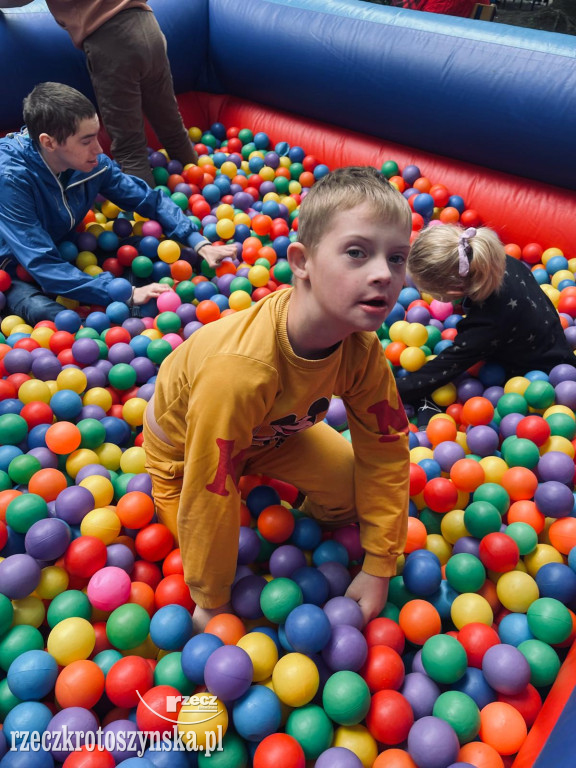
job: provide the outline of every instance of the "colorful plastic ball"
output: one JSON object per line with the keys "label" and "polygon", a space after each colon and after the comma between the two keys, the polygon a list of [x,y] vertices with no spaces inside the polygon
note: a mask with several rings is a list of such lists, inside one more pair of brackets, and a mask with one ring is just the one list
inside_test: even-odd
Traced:
{"label": "colorful plastic ball", "polygon": [[480,560],[472,554],[466,553],[460,553],[451,556],[448,561],[445,568],[446,579],[453,588],[460,593],[475,592],[481,588],[485,581],[486,577],[486,572],[484,566]]}
{"label": "colorful plastic ball", "polygon": [[26,533],[25,538],[26,553],[39,560],[46,561],[53,561],[63,555],[70,543],[71,539],[71,530],[67,523],[56,518],[46,518],[38,521],[31,526]]}
{"label": "colorful plastic ball", "polygon": [[28,554],[17,553],[9,556],[0,561],[0,593],[12,600],[26,597],[36,589],[40,581],[41,575],[41,570],[36,560]]}
{"label": "colorful plastic ball", "polygon": [[515,540],[510,536],[505,533],[493,532],[484,536],[480,543],[479,556],[482,563],[487,569],[498,573],[502,573],[513,570],[518,563],[520,556],[519,548]]}
{"label": "colorful plastic ball", "polygon": [[77,660],[63,668],[57,678],[55,686],[55,696],[58,703],[61,707],[81,707],[90,709],[98,702],[104,691],[105,683],[105,674],[98,664],[90,660]]}
{"label": "colorful plastic ball", "polygon": [[491,746],[501,755],[511,755],[517,753],[527,737],[527,727],[523,717],[516,709],[509,704],[502,702],[492,702],[482,709],[480,713],[481,723],[479,735],[482,741]]}
{"label": "colorful plastic ball", "polygon": [[265,686],[251,686],[235,703],[233,714],[234,727],[240,736],[250,741],[259,742],[279,729],[282,715],[280,703],[274,691]]}
{"label": "colorful plastic ball", "polygon": [[407,746],[409,753],[419,768],[443,768],[456,761],[460,746],[457,734],[448,721],[435,716],[426,716],[415,722],[408,736]]}
{"label": "colorful plastic ball", "polygon": [[58,667],[54,657],[42,650],[29,650],[18,656],[10,665],[7,672],[7,678],[10,689],[15,696],[23,701],[38,700],[45,697],[53,690],[58,674]]}
{"label": "colorful plastic ball", "polygon": [[568,565],[561,563],[555,563],[551,562],[542,566],[538,571],[536,575],[535,580],[539,590],[540,597],[553,598],[566,605],[571,605],[576,598],[576,572]]}
{"label": "colorful plastic ball", "polygon": [[543,597],[532,602],[527,611],[528,627],[535,638],[553,645],[561,643],[569,637],[572,631],[572,618],[568,609],[558,600],[548,597]]}
{"label": "colorful plastic ball", "polygon": [[427,601],[418,599],[414,599],[405,603],[401,609],[398,622],[407,639],[411,642],[418,645],[423,645],[428,639],[441,632],[441,619],[437,609],[432,604]]}
{"label": "colorful plastic ball", "polygon": [[116,648],[120,650],[132,649],[144,642],[150,629],[150,616],[142,606],[135,604],[124,604],[112,611],[106,623],[106,634],[111,644]]}
{"label": "colorful plastic ball", "polygon": [[139,656],[127,655],[114,663],[106,675],[105,692],[112,703],[119,707],[136,707],[141,699],[138,694],[143,695],[152,687],[154,681],[152,668],[146,659]]}
{"label": "colorful plastic ball", "polygon": [[280,658],[274,669],[272,676],[273,687],[280,700],[289,706],[296,707],[309,703],[317,692],[319,684],[319,673],[316,664],[308,657],[300,653],[289,653]]}
{"label": "colorful plastic ball", "polygon": [[108,566],[99,570],[91,577],[87,587],[87,595],[92,605],[100,610],[107,611],[112,611],[127,602],[130,596],[131,582],[130,577],[125,571],[120,568]]}
{"label": "colorful plastic ball", "polygon": [[152,617],[150,624],[150,636],[153,642],[160,648],[164,650],[180,650],[190,638],[192,634],[192,620],[189,612],[183,607],[179,605],[167,605],[158,609]]}
{"label": "colorful plastic ball", "polygon": [[246,652],[249,656],[252,662],[253,668],[253,682],[262,682],[270,677],[278,660],[278,649],[273,639],[262,632],[254,631],[246,634],[238,641],[237,646]]}
{"label": "colorful plastic ball", "polygon": [[136,715],[136,722],[140,731],[147,733],[153,733],[168,737],[174,734],[173,729],[178,717],[182,704],[182,696],[176,687],[168,685],[155,685],[144,693],[137,706]]}
{"label": "colorful plastic ball", "polygon": [[70,454],[80,446],[82,437],[80,431],[76,425],[65,421],[61,421],[50,426],[46,433],[45,438],[47,447],[53,452],[57,454]]}
{"label": "colorful plastic ball", "polygon": [[482,668],[482,661],[487,650],[493,646],[500,643],[500,639],[496,630],[486,624],[479,622],[470,622],[462,627],[458,634],[458,641],[462,644],[465,649],[469,666],[478,668]]}
{"label": "colorful plastic ball", "polygon": [[207,660],[204,672],[205,683],[207,687],[213,694],[226,701],[231,701],[239,698],[247,691],[251,684],[253,675],[253,666],[250,657],[242,648],[235,646],[223,646],[212,653]]}
{"label": "colorful plastic ball", "polygon": [[[332,627],[342,624],[349,625],[361,629],[364,622],[360,607],[356,601],[344,596],[336,596],[327,601],[323,609]],[[370,624],[373,624],[379,620],[375,620]],[[376,631],[375,625],[372,630]]]}
{"label": "colorful plastic ball", "polygon": [[217,649],[223,647],[223,641],[218,637],[209,633],[203,633],[193,637],[187,642],[182,650],[182,654],[181,661],[183,670],[188,679],[197,684],[204,684],[204,674],[206,663],[211,654]]}
{"label": "colorful plastic ball", "polygon": [[217,700],[216,704],[217,710],[210,718],[207,724],[206,719],[205,704],[202,703],[202,695],[191,699],[189,703],[184,704],[179,713],[177,726],[184,744],[195,744],[198,749],[205,751],[207,742],[216,743],[217,732],[225,734],[227,730],[229,721],[227,709],[221,701]]}
{"label": "colorful plastic ball", "polygon": [[428,480],[423,492],[424,503],[433,511],[439,513],[445,513],[455,508],[458,498],[458,491],[455,485],[449,478],[439,477]]}
{"label": "colorful plastic ball", "polygon": [[539,484],[534,494],[534,500],[538,510],[548,517],[561,518],[568,517],[572,512],[574,505],[574,499],[571,488],[561,482],[550,480]]}
{"label": "colorful plastic ball", "polygon": [[93,536],[88,536],[82,535],[72,541],[64,557],[64,566],[69,573],[79,577],[89,578],[106,565],[106,546],[103,541]]}
{"label": "colorful plastic ball", "polygon": [[518,645],[518,649],[525,657],[530,665],[531,673],[530,683],[538,688],[547,686],[552,684],[557,677],[560,667],[560,660],[557,653],[549,644],[537,639],[528,639]]}
{"label": "colorful plastic ball", "polygon": [[490,626],[493,621],[493,612],[489,602],[485,598],[478,594],[472,593],[464,593],[457,596],[452,603],[451,608],[451,617],[453,622],[457,629],[461,629],[466,625],[473,622],[478,622]]}
{"label": "colorful plastic ball", "polygon": [[116,508],[116,513],[122,524],[126,527],[132,529],[141,529],[151,521],[154,514],[154,504],[151,498],[148,494],[137,491],[132,491],[123,495],[118,501]]}
{"label": "colorful plastic ball", "polygon": [[484,655],[482,662],[482,671],[487,682],[497,692],[508,695],[515,695],[524,690],[530,681],[531,672],[530,667],[523,655],[515,646],[501,643],[488,649]]}
{"label": "colorful plastic ball", "polygon": [[412,708],[415,719],[419,719],[424,716],[432,714],[434,704],[440,693],[440,688],[432,679],[422,672],[417,672],[413,671],[406,675],[404,682],[400,690],[403,695],[407,700]]}
{"label": "colorful plastic ball", "polygon": [[328,618],[322,609],[315,605],[305,603],[293,609],[286,619],[285,630],[288,641],[296,652],[309,654],[319,652],[326,646],[330,639],[332,630]]}
{"label": "colorful plastic ball", "polygon": [[420,597],[424,597],[432,595],[439,588],[442,577],[441,565],[437,556],[424,550],[419,550],[414,553],[407,556],[402,574],[407,589],[414,594]]}
{"label": "colorful plastic ball", "polygon": [[258,517],[257,526],[259,531],[266,540],[276,544],[282,543],[288,540],[294,531],[295,523],[294,517],[291,511],[282,505],[270,505],[261,511]]}
{"label": "colorful plastic ball", "polygon": [[95,635],[94,628],[85,618],[71,617],[61,621],[53,627],[48,636],[47,643],[47,650],[56,660],[60,666],[66,666],[75,661],[88,658],[93,650],[95,642]]}
{"label": "colorful plastic ball", "polygon": [[533,577],[527,573],[519,571],[510,571],[502,575],[499,579],[497,585],[497,592],[498,598],[504,607],[513,612],[526,613],[529,607],[539,596],[538,587]]}
{"label": "colorful plastic ball", "polygon": [[322,658],[332,671],[349,670],[358,672],[366,660],[368,650],[366,640],[358,628],[344,624],[332,626],[330,639],[322,651]]}
{"label": "colorful plastic ball", "polygon": [[480,713],[477,705],[468,695],[458,691],[446,691],[439,696],[434,705],[433,715],[445,721],[451,725],[457,735],[460,745],[473,740],[478,734],[480,727]]}
{"label": "colorful plastic ball", "polygon": [[276,768],[280,763],[287,768],[305,768],[306,759],[302,748],[298,741],[288,734],[276,733],[272,733],[262,740],[259,744],[254,754],[253,763],[254,768]]}
{"label": "colorful plastic ball", "polygon": [[494,505],[486,501],[473,501],[467,507],[464,513],[464,524],[468,532],[477,539],[481,539],[488,534],[499,531],[502,523],[501,513]]}
{"label": "colorful plastic ball", "polygon": [[466,671],[467,665],[467,659],[465,649],[455,638],[445,634],[438,634],[428,639],[422,647],[422,664],[427,674],[435,681],[444,684],[455,683],[462,678]]}
{"label": "colorful plastic ball", "polygon": [[386,745],[396,745],[405,741],[414,723],[414,716],[410,704],[401,693],[393,690],[379,690],[372,696],[370,708],[366,716],[366,724],[372,736],[378,741]]}
{"label": "colorful plastic ball", "polygon": [[327,680],[322,693],[322,704],[327,715],[335,722],[341,725],[350,726],[360,723],[364,718],[369,710],[371,701],[369,687],[359,674],[349,671],[340,671],[335,673]]}

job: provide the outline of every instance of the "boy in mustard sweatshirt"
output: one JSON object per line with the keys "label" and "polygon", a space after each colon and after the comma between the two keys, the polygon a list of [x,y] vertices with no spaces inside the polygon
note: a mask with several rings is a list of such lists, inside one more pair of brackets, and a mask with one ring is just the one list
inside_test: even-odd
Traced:
{"label": "boy in mustard sweatshirt", "polygon": [[[396,573],[396,559],[404,550],[408,509],[408,424],[393,377],[376,332],[394,306],[404,281],[412,216],[406,199],[373,167],[349,167],[333,171],[315,184],[301,203],[298,241],[289,245],[288,258],[294,277],[294,287],[275,292],[248,309],[205,326],[183,343],[162,363],[144,424],[144,442],[158,516],[179,541],[184,567],[184,576],[196,605],[193,624],[201,631],[213,615],[230,610],[229,599],[236,568],[240,519],[239,478],[244,474],[263,474],[292,483],[307,496],[301,510],[330,527],[358,521],[365,554],[362,569],[349,586],[346,595],[358,601],[366,622],[379,614],[387,599],[389,578]],[[340,396],[346,405],[352,444],[323,421],[332,395]]]}

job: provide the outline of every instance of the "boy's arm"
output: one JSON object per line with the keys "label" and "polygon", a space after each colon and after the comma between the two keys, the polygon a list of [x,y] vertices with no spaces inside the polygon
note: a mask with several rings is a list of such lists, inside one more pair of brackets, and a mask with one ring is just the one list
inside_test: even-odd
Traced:
{"label": "boy's arm", "polygon": [[158,221],[168,237],[186,243],[207,261],[210,266],[215,267],[225,258],[236,256],[236,249],[234,245],[214,246],[200,233],[197,227],[167,195],[159,190],[154,190],[139,178],[123,173],[115,163],[104,156],[108,166],[100,192],[108,199],[125,210],[135,211],[144,216]]}
{"label": "boy's arm", "polygon": [[47,294],[64,296],[91,304],[108,304],[110,300],[107,286],[113,278],[112,274],[106,272],[94,277],[85,274],[78,268],[62,259],[52,239],[36,215],[33,194],[27,194],[22,180],[17,182],[10,177],[5,176],[0,179],[0,238],[24,269],[28,272]]}
{"label": "boy's arm", "polygon": [[186,436],[183,485],[178,520],[179,543],[182,554],[185,580],[189,587],[193,599],[200,608],[215,609],[228,602],[236,570],[240,521],[240,497],[237,484],[242,471],[245,451],[252,445],[252,432],[270,410],[277,390],[277,372],[262,363],[240,356],[217,356],[206,359],[192,383],[186,419]]}
{"label": "boy's arm", "polygon": [[416,404],[435,390],[454,379],[477,362],[487,359],[498,350],[497,342],[498,330],[491,319],[478,317],[473,320],[465,318],[458,323],[458,332],[452,344],[418,370],[406,376],[397,378],[397,387],[403,402]]}

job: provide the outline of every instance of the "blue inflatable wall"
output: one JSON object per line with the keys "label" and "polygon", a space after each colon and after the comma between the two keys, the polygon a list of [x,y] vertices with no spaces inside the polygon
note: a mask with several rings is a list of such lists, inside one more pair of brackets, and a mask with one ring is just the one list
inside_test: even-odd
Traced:
{"label": "blue inflatable wall", "polygon": [[[167,37],[177,92],[198,89],[228,93],[373,136],[571,189],[576,189],[576,48],[573,37],[471,20],[402,10],[353,0],[194,0],[152,0],[152,5]],[[0,129],[19,127],[21,99],[36,82],[49,79],[67,82],[91,93],[82,57],[48,13],[0,14]]]}

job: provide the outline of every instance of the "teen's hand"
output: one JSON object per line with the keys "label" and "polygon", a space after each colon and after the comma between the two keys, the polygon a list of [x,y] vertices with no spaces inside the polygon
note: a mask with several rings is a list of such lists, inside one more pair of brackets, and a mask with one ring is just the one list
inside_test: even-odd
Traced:
{"label": "teen's hand", "polygon": [[150,300],[157,297],[164,292],[170,290],[170,286],[166,284],[156,283],[152,283],[144,286],[134,288],[132,299],[133,305],[141,305],[146,303]]}
{"label": "teen's hand", "polygon": [[204,245],[198,252],[206,261],[211,268],[215,268],[226,258],[234,258],[237,254],[237,250],[235,245],[223,245],[219,246],[211,245]]}
{"label": "teen's hand", "polygon": [[193,615],[193,630],[195,634],[203,632],[208,622],[216,615],[224,613],[230,613],[232,609],[230,603],[228,603],[213,609],[206,609],[196,606]]}
{"label": "teen's hand", "polygon": [[364,625],[379,615],[386,603],[388,595],[389,578],[374,576],[363,571],[360,571],[353,580],[346,591],[345,596],[353,599],[359,603],[364,619]]}

